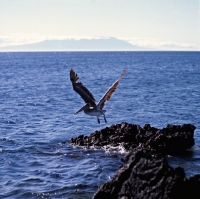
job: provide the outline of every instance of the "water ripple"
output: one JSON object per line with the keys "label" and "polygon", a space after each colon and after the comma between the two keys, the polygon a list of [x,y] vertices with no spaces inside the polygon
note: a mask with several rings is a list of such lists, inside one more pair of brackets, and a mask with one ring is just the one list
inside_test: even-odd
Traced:
{"label": "water ripple", "polygon": [[[74,147],[68,144],[70,138],[83,134],[86,135],[116,123],[127,122],[142,125],[148,123],[158,128],[163,128],[169,123],[174,124],[193,123],[197,128],[195,132],[195,145],[187,157],[169,157],[169,161],[172,166],[182,166],[185,170],[188,177],[200,172],[200,147],[199,143],[200,137],[200,109],[199,98],[200,94],[199,67],[200,56],[198,52],[87,52],[59,53],[0,53],[0,84],[1,88],[0,97],[0,108],[1,112],[0,119],[0,198],[55,198],[80,199],[91,198],[100,184],[111,179],[115,172],[122,163],[120,159],[126,154],[123,148],[112,148],[106,147],[102,150],[96,148]],[[91,91],[98,101],[105,92],[119,76],[126,65],[129,68],[127,75],[123,78],[116,92],[106,106],[108,125],[104,124],[102,118],[100,126],[95,118],[80,114],[74,116],[73,113],[84,104],[81,98],[72,90],[68,72],[72,68],[79,73],[80,79]]]}

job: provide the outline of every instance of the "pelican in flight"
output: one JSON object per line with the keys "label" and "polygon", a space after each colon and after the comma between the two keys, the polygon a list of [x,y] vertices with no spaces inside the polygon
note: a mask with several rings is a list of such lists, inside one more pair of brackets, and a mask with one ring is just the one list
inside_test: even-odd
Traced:
{"label": "pelican in flight", "polygon": [[125,75],[127,73],[127,69],[125,69],[121,75],[113,84],[107,91],[100,100],[96,105],[96,103],[95,99],[91,92],[80,82],[77,82],[79,78],[77,74],[71,68],[70,73],[70,81],[71,79],[73,89],[80,95],[85,102],[85,104],[81,109],[74,113],[74,115],[82,111],[84,111],[85,114],[92,116],[96,116],[97,118],[98,123],[100,123],[100,121],[99,116],[103,115],[105,123],[107,123],[107,121],[105,115],[106,110],[103,110],[104,106],[108,100],[110,100],[111,97],[113,93],[114,93],[118,86],[120,81]]}

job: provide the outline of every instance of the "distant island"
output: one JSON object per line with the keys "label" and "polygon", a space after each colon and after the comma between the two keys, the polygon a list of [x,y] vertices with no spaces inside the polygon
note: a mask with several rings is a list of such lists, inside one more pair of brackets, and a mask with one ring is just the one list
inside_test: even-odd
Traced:
{"label": "distant island", "polygon": [[78,40],[74,39],[56,40],[46,40],[36,43],[20,45],[15,46],[1,47],[0,50],[1,52],[12,51],[64,51],[121,51],[119,50],[126,51],[146,50],[147,49],[134,45],[130,44],[129,42],[112,37],[108,37],[110,38],[87,39],[82,39]]}

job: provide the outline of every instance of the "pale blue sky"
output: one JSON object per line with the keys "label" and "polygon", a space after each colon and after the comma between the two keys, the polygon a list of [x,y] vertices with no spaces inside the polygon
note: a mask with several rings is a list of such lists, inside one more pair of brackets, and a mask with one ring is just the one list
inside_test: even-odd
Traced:
{"label": "pale blue sky", "polygon": [[125,40],[135,45],[165,49],[187,49],[200,50],[200,0],[0,0],[0,47],[3,46],[37,42],[46,39],[60,39],[73,38],[77,39],[84,38],[113,37]]}

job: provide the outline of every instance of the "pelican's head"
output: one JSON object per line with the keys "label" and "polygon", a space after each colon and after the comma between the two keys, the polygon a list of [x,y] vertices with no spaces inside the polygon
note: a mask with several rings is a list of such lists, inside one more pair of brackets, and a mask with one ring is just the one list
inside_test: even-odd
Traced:
{"label": "pelican's head", "polygon": [[90,106],[87,102],[81,109],[74,113],[74,115],[82,111],[90,109]]}

